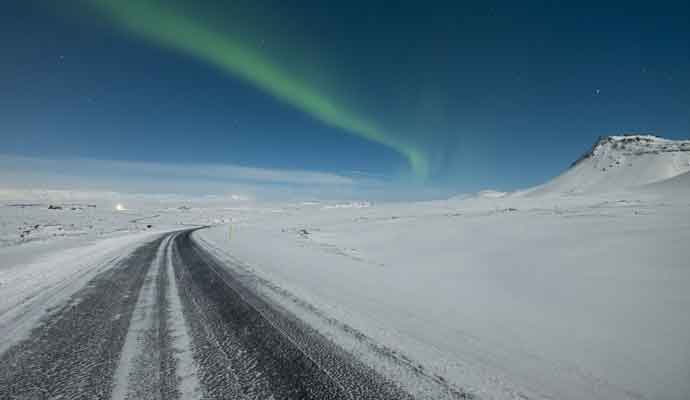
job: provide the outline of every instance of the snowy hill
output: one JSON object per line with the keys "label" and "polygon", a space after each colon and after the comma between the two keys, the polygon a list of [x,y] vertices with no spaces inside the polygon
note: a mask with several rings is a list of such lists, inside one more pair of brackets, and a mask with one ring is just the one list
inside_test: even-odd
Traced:
{"label": "snowy hill", "polygon": [[640,188],[642,190],[665,194],[669,193],[672,194],[690,194],[690,171],[665,180],[646,185]]}
{"label": "snowy hill", "polygon": [[584,193],[608,192],[639,187],[667,180],[686,173],[690,172],[690,140],[677,141],[665,139],[652,135],[626,135],[601,137],[591,150],[571,165],[567,171],[547,183],[520,193],[524,195],[537,195],[553,193],[567,193],[571,194]]}

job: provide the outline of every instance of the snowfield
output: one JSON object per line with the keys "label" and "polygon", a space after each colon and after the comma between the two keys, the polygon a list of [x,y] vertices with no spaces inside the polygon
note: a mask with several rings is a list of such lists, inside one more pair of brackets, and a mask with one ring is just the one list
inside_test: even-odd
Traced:
{"label": "snowfield", "polygon": [[[306,302],[312,307],[290,307],[308,319],[314,313],[330,316],[429,371],[481,398],[623,399],[627,398],[686,399],[690,390],[690,263],[685,255],[690,238],[690,141],[670,141],[646,135],[606,137],[568,171],[542,187],[510,194],[486,190],[473,197],[415,204],[371,205],[363,209],[358,203],[306,204],[266,216],[257,216],[239,223],[198,232],[198,238],[228,258],[239,259],[251,272],[279,288],[285,304]],[[344,334],[323,323],[321,328],[388,375],[404,377],[413,392],[419,383]]]}
{"label": "snowfield", "polygon": [[[75,198],[60,192],[3,192],[0,222],[0,338],[0,353],[21,337],[53,307],[65,301],[94,274],[135,245],[188,225],[213,225],[192,235],[199,243],[244,276],[264,296],[278,303],[420,399],[456,398],[458,391],[483,399],[687,399],[690,388],[690,270],[687,254],[690,232],[690,141],[671,141],[647,135],[605,137],[562,175],[536,188],[512,193],[489,191],[442,201],[380,204],[368,202],[306,202],[266,204],[228,198],[198,201],[82,195]],[[117,203],[126,204],[126,211],[116,211]]]}
{"label": "snowfield", "polygon": [[225,225],[196,233],[200,239],[251,266],[252,272],[368,336],[374,341],[408,356],[428,369],[482,398],[509,398],[610,399],[623,398],[684,399],[690,391],[690,296],[690,267],[684,254],[690,239],[690,199],[675,204],[628,194],[605,199],[554,200],[510,199],[427,203],[414,205],[378,206],[364,210],[307,208],[237,224],[231,234]]}

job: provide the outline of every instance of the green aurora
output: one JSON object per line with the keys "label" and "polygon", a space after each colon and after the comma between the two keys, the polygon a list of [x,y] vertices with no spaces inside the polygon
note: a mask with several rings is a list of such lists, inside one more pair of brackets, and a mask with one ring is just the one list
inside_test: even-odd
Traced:
{"label": "green aurora", "polygon": [[154,0],[124,1],[119,0],[88,0],[98,11],[106,16],[116,27],[159,46],[172,49],[214,66],[224,72],[250,83],[275,98],[296,108],[327,125],[393,149],[406,159],[416,178],[424,180],[430,175],[429,155],[378,125],[347,108],[337,99],[327,95],[304,79],[273,60],[268,52],[247,41],[243,41],[226,32],[212,27],[201,18],[191,16],[174,6]]}

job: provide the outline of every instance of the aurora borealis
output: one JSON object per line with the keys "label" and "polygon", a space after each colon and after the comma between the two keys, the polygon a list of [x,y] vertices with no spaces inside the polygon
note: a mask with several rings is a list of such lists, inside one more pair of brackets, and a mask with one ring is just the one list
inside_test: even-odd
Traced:
{"label": "aurora borealis", "polygon": [[238,166],[333,173],[368,181],[373,180],[418,192],[422,188],[440,188],[448,192],[466,192],[490,187],[505,190],[537,184],[561,172],[600,136],[632,131],[652,131],[672,139],[689,136],[690,62],[687,50],[690,35],[685,18],[690,5],[678,3],[661,10],[645,2],[582,2],[568,6],[540,3],[431,1],[364,1],[186,0],[30,0],[9,5],[1,16],[5,54],[2,73],[0,131],[4,140],[4,155],[54,158],[58,156],[126,161]]}
{"label": "aurora borealis", "polygon": [[380,127],[347,109],[335,99],[327,96],[311,85],[302,77],[291,75],[258,49],[236,39],[230,34],[209,28],[202,19],[190,18],[169,4],[164,4],[159,1],[145,0],[139,1],[93,0],[93,4],[103,11],[117,25],[158,45],[167,46],[211,64],[234,76],[252,83],[262,90],[291,105],[324,123],[389,147],[406,157],[417,176],[426,177],[428,170],[426,155],[405,143],[394,135],[389,134]]}

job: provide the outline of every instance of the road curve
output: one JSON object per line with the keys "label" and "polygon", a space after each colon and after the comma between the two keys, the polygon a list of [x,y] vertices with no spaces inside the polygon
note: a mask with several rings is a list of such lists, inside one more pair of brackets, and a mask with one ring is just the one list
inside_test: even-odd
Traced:
{"label": "road curve", "polygon": [[282,308],[264,299],[194,241],[190,230],[168,234],[143,245],[87,284],[60,309],[47,317],[24,339],[0,355],[0,399],[314,399],[411,399],[410,395],[357,360]]}

